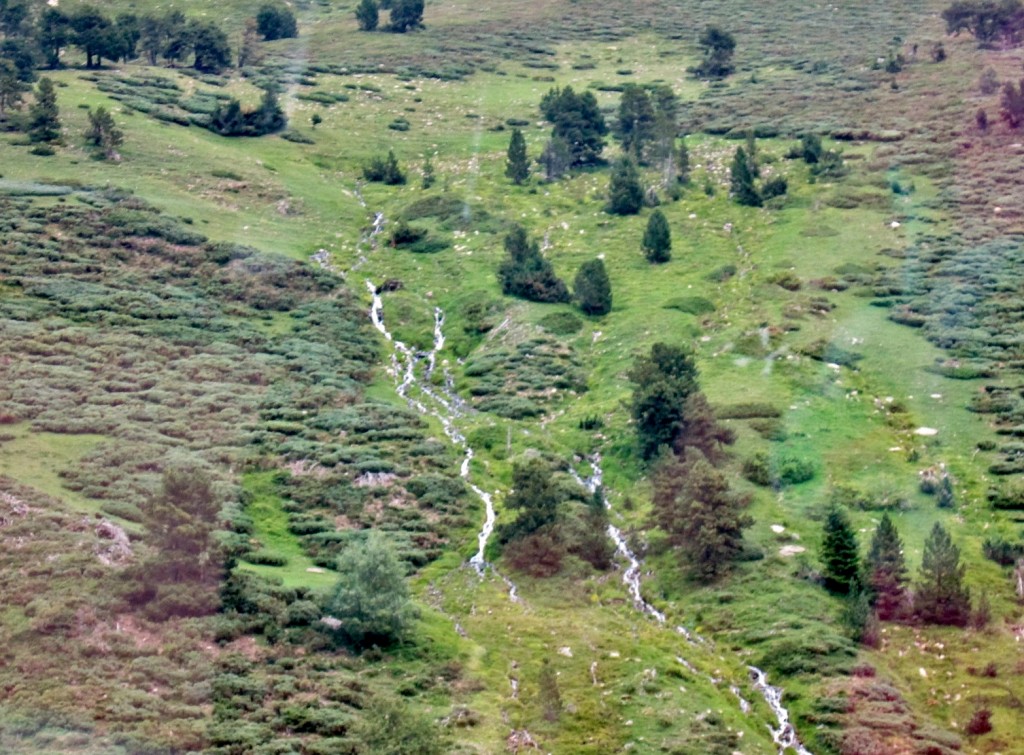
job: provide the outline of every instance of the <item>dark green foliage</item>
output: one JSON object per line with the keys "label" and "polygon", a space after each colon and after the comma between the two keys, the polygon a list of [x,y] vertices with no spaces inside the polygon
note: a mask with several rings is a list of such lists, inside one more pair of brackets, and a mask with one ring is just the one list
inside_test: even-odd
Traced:
{"label": "dark green foliage", "polygon": [[716,79],[723,78],[733,72],[732,58],[735,48],[735,39],[731,34],[716,26],[707,26],[700,36],[699,43],[702,49],[702,61],[694,70],[695,74],[700,77]]}
{"label": "dark green foliage", "polygon": [[809,165],[818,163],[824,152],[820,137],[812,133],[806,133],[801,136],[801,140],[799,145],[794,151],[796,155],[802,158]]}
{"label": "dark green foliage", "polygon": [[123,132],[117,128],[112,115],[102,106],[88,113],[89,127],[85,133],[86,141],[90,144],[98,148],[98,153],[107,158],[116,157],[117,149],[123,141]]}
{"label": "dark green foliage", "polygon": [[256,19],[258,33],[267,41],[298,37],[298,32],[297,22],[294,14],[288,7],[272,3],[266,3],[261,6],[257,12]]}
{"label": "dark green foliage", "polygon": [[401,169],[392,149],[385,158],[375,157],[363,169],[363,176],[367,181],[378,182],[388,185],[403,185],[406,181],[406,175]]}
{"label": "dark green foliage", "polygon": [[616,162],[611,173],[609,189],[609,202],[607,206],[607,212],[618,215],[628,215],[637,214],[644,205],[644,193],[636,167],[631,159],[625,157]]}
{"label": "dark green foliage", "polygon": [[671,453],[661,457],[653,473],[653,516],[659,527],[668,533],[670,542],[679,548],[687,565],[700,580],[712,580],[723,572],[742,552],[742,531],[754,522],[744,511],[750,500],[730,490],[726,475],[714,468],[703,454],[689,449],[682,458]]}
{"label": "dark green foliage", "polygon": [[810,461],[786,451],[772,457],[764,451],[758,451],[751,457],[744,461],[742,472],[747,479],[756,484],[777,489],[790,485],[799,484],[813,479],[816,473],[815,465]]}
{"label": "dark green foliage", "polygon": [[52,80],[44,76],[39,82],[35,91],[35,100],[29,111],[28,136],[31,141],[37,143],[54,143],[60,141],[60,122],[56,91]]}
{"label": "dark green foliage", "polygon": [[971,607],[969,590],[963,585],[965,566],[960,563],[960,551],[952,542],[950,535],[940,523],[936,522],[924,545],[920,575],[914,596],[914,612],[921,620],[930,623],[945,625],[966,626],[970,618]]}
{"label": "dark green foliage", "polygon": [[27,88],[25,84],[19,78],[17,69],[10,60],[0,58],[0,121],[5,121],[8,109],[20,109],[23,99],[23,94]]}
{"label": "dark green foliage", "polygon": [[936,492],[937,504],[939,508],[952,508],[955,504],[955,495],[952,484],[952,477],[948,474],[943,474],[940,479]]}
{"label": "dark green foliage", "polygon": [[337,569],[339,578],[325,605],[326,612],[340,622],[337,633],[344,641],[358,648],[366,648],[372,645],[387,646],[404,638],[416,617],[416,610],[410,600],[403,569],[394,548],[379,532],[373,531],[362,542],[350,545],[338,559]]}
{"label": "dark green foliage", "polygon": [[69,17],[70,27],[73,33],[72,41],[86,53],[86,66],[90,68],[99,67],[103,58],[114,60],[119,59],[124,49],[123,39],[112,22],[95,6],[81,6]]}
{"label": "dark green foliage", "polygon": [[60,53],[63,47],[70,42],[72,30],[69,16],[63,11],[56,7],[49,6],[42,11],[37,22],[36,41],[42,50],[45,57],[45,63],[47,68],[57,68],[60,64]]}
{"label": "dark green foliage", "polygon": [[[230,66],[231,58],[231,51],[226,33],[218,26],[211,22],[192,21],[190,25],[190,33],[194,58],[193,67],[198,71],[209,73],[218,73]],[[283,127],[283,123],[277,128],[261,132],[266,134]],[[284,114],[278,110],[281,120]]]}
{"label": "dark green foliage", "polygon": [[252,111],[243,111],[238,100],[232,99],[226,104],[218,104],[208,120],[209,129],[224,136],[261,136],[283,130],[288,122],[278,101],[276,92],[273,88],[265,90],[259,107]]}
{"label": "dark green foliage", "polygon": [[623,89],[613,133],[619,139],[624,153],[637,162],[643,162],[645,148],[655,139],[656,129],[656,117],[650,94],[647,90],[631,83]]}
{"label": "dark green foliage", "polygon": [[397,33],[404,33],[419,28],[423,26],[424,0],[390,0],[390,22],[387,30]]}
{"label": "dark green foliage", "polygon": [[730,180],[730,190],[733,200],[738,204],[745,206],[758,207],[762,206],[762,199],[754,184],[755,176],[752,170],[745,150],[740,146],[736,151],[731,167]]}
{"label": "dark green foliage", "polygon": [[508,149],[505,175],[512,180],[514,184],[519,185],[529,179],[529,164],[525,139],[522,132],[519,128],[513,128]]}
{"label": "dark green foliage", "polygon": [[828,513],[825,524],[820,556],[823,567],[822,573],[826,587],[833,592],[846,595],[859,586],[860,580],[861,562],[856,534],[845,513],[840,508],[833,506]]}
{"label": "dark green foliage", "polygon": [[648,261],[654,263],[665,263],[671,259],[671,232],[667,220],[662,212],[656,209],[651,215],[645,230],[641,246]]}
{"label": "dark green foliage", "polygon": [[982,47],[989,47],[999,40],[1012,41],[1018,39],[1021,29],[1021,7],[1018,0],[1005,0],[999,3],[982,0],[956,0],[942,12],[942,18],[946,23],[947,33],[956,35],[965,30],[972,34]]}
{"label": "dark green foliage", "polygon": [[611,310],[612,302],[612,296],[611,285],[603,262],[600,258],[583,263],[580,268],[574,280],[573,291],[574,297],[581,310],[586,314],[599,316],[606,314]]}
{"label": "dark green foliage", "polygon": [[375,0],[361,0],[355,11],[357,22],[360,30],[365,31],[372,31],[376,30],[379,24],[379,10]]}
{"label": "dark green foliage", "polygon": [[785,195],[788,190],[788,183],[785,177],[781,176],[777,176],[765,181],[761,189],[761,196],[764,201],[776,197]]}
{"label": "dark green foliage", "polygon": [[571,157],[570,166],[594,164],[598,161],[604,146],[603,136],[609,131],[594,95],[590,90],[578,95],[570,86],[563,89],[555,88],[549,91],[541,100],[540,109],[546,119],[554,125],[552,136],[563,140],[568,147]]}
{"label": "dark green foliage", "polygon": [[697,370],[691,353],[684,348],[658,343],[652,346],[649,355],[638,358],[629,374],[630,380],[635,384],[631,404],[631,413],[636,426],[637,437],[642,458],[648,460],[654,457],[662,446],[671,446],[684,426],[683,405],[689,395],[697,390]]}
{"label": "dark green foliage", "polygon": [[511,491],[505,499],[505,508],[518,514],[514,521],[501,525],[498,529],[499,539],[504,543],[524,538],[552,525],[558,520],[561,505],[566,498],[565,494],[554,478],[552,466],[539,457],[513,463]]}
{"label": "dark green foliage", "polygon": [[888,513],[884,513],[875,531],[865,564],[867,585],[873,594],[875,609],[880,620],[892,620],[902,617],[906,606],[906,581],[907,571],[903,554],[903,543]]}
{"label": "dark green foliage", "polygon": [[1024,558],[1024,542],[1010,542],[1002,538],[990,537],[985,540],[982,545],[982,552],[985,557],[1002,566],[1013,566],[1019,559]]}
{"label": "dark green foliage", "polygon": [[550,262],[542,256],[536,241],[530,241],[524,228],[517,225],[506,236],[504,242],[506,256],[499,267],[498,278],[504,294],[541,302],[564,302],[569,300],[569,293],[563,281],[556,276]]}

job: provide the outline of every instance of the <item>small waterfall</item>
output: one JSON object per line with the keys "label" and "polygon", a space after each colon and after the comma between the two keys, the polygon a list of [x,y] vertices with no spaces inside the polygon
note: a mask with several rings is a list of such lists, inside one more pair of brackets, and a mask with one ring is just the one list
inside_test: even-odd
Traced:
{"label": "small waterfall", "polygon": [[788,750],[792,750],[799,755],[812,755],[800,742],[795,730],[789,720],[789,712],[782,704],[783,689],[768,684],[765,671],[753,666],[748,666],[754,687],[762,696],[776,717],[779,724],[778,728],[769,727],[772,733],[773,740],[779,748],[779,755],[783,755]]}

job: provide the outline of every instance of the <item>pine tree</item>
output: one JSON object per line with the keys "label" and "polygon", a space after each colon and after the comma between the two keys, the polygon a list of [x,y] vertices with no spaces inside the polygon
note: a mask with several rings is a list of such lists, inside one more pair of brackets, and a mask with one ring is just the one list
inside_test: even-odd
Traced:
{"label": "pine tree", "polygon": [[392,0],[390,4],[390,23],[388,29],[396,33],[403,33],[423,26],[424,0]]}
{"label": "pine tree", "polygon": [[686,448],[696,448],[714,465],[724,456],[723,446],[732,445],[736,439],[734,431],[718,422],[710,405],[702,391],[696,390],[687,395],[682,408],[682,423],[673,442],[673,447],[676,453],[683,454]]}
{"label": "pine tree", "polygon": [[374,644],[385,646],[403,638],[416,616],[416,611],[410,600],[402,566],[393,548],[378,531],[372,531],[363,543],[351,545],[339,557],[337,567],[339,578],[326,603],[326,611],[340,622],[337,633],[347,642],[357,647],[368,647]]}
{"label": "pine tree", "polygon": [[599,259],[595,259],[582,264],[574,280],[574,295],[581,310],[588,315],[605,315],[611,310],[612,302],[611,285],[603,261]]}
{"label": "pine tree", "polygon": [[623,90],[614,131],[621,144],[623,152],[638,162],[643,162],[646,146],[655,139],[656,132],[656,115],[650,95],[646,90],[634,84],[626,86]]}
{"label": "pine tree", "polygon": [[12,62],[6,59],[0,58],[0,121],[5,120],[7,109],[19,109],[22,103],[22,95],[26,88],[25,84],[19,78],[17,69]]}
{"label": "pine tree", "polygon": [[656,342],[652,347],[649,355],[638,358],[629,374],[629,379],[635,384],[631,402],[631,414],[636,426],[636,432],[642,458],[648,460],[654,457],[662,446],[672,446],[684,424],[683,410],[686,399],[697,390],[697,369],[694,363],[692,353],[683,348]]}
{"label": "pine tree", "polygon": [[361,0],[355,11],[356,18],[361,31],[372,31],[376,30],[379,24],[379,12],[377,4],[374,0]]}
{"label": "pine tree", "polygon": [[541,255],[538,244],[534,241],[530,241],[524,228],[516,224],[503,241],[507,255],[500,265],[497,274],[504,294],[540,302],[564,302],[570,300],[568,290],[564,282],[557,277],[550,262]]}
{"label": "pine tree", "polygon": [[732,56],[735,49],[735,40],[731,34],[717,27],[708,26],[700,36],[699,42],[703,50],[703,58],[701,63],[695,70],[698,76],[713,78],[722,78],[733,72]]}
{"label": "pine tree", "polygon": [[552,467],[542,459],[535,458],[512,464],[512,488],[505,502],[505,509],[519,513],[516,519],[499,527],[499,539],[504,542],[526,537],[556,522],[564,495],[554,479]]}
{"label": "pine tree", "polygon": [[846,594],[858,586],[861,564],[856,534],[844,512],[834,505],[829,512],[824,527],[824,537],[821,550],[821,558],[823,565],[823,575],[826,587],[835,593]]}
{"label": "pine tree", "polygon": [[619,160],[613,168],[610,180],[608,212],[618,215],[628,215],[637,214],[643,206],[644,194],[636,168],[632,160],[627,157]]}
{"label": "pine tree", "polygon": [[593,164],[598,162],[604,146],[604,136],[608,130],[596,98],[592,92],[587,91],[582,94],[576,94],[571,86],[564,89],[554,88],[541,99],[540,108],[546,119],[554,125],[552,136],[562,139],[569,148],[571,156],[571,166]]}
{"label": "pine tree", "polygon": [[866,562],[868,585],[873,593],[875,608],[881,620],[892,620],[901,616],[906,605],[906,593],[905,588],[907,571],[903,553],[903,543],[889,515],[885,512],[875,531]]}
{"label": "pine tree", "polygon": [[59,140],[61,127],[58,108],[56,91],[52,80],[47,77],[42,77],[39,82],[35,91],[35,101],[30,109],[28,131],[29,139],[33,142],[53,143]]}
{"label": "pine tree", "polygon": [[925,622],[944,625],[966,626],[970,618],[971,608],[969,591],[963,584],[965,568],[960,562],[960,550],[954,545],[948,532],[937,521],[924,545],[920,578],[915,594],[914,605],[916,614]]}
{"label": "pine tree", "polygon": [[123,132],[117,128],[113,118],[107,110],[102,106],[93,111],[88,112],[89,126],[85,134],[87,142],[99,148],[102,155],[108,159],[115,157],[117,148],[123,141]]}
{"label": "pine tree", "polygon": [[642,241],[642,248],[648,261],[654,263],[665,263],[671,259],[671,232],[667,220],[662,212],[656,209],[650,216]]}
{"label": "pine tree", "polygon": [[742,531],[754,522],[744,511],[750,500],[731,491],[726,476],[715,468],[700,452],[689,448],[682,459],[672,453],[662,457],[654,473],[653,513],[659,527],[669,535],[669,541],[680,549],[688,566],[698,578],[707,581],[719,576],[742,550]]}
{"label": "pine tree", "polygon": [[526,144],[522,131],[518,128],[514,128],[511,137],[507,153],[507,162],[505,175],[517,185],[524,183],[529,177],[529,163]]}
{"label": "pine tree", "polygon": [[731,191],[734,201],[743,206],[760,207],[763,203],[754,183],[754,175],[751,169],[744,149],[740,147],[736,151],[731,168]]}

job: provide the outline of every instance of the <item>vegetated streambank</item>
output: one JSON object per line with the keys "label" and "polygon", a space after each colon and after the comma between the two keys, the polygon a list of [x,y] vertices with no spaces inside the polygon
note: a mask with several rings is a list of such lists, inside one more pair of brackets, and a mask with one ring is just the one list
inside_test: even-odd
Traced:
{"label": "vegetated streambank", "polygon": [[[801,743],[795,729],[789,719],[789,712],[782,704],[783,688],[768,684],[766,672],[754,666],[748,666],[753,687],[763,698],[778,721],[778,728],[769,726],[774,741],[782,755],[788,750],[794,750],[799,755],[812,755]],[[667,625],[667,616],[643,598],[641,588],[641,562],[634,552],[630,549],[620,529],[610,522],[607,528],[608,537],[614,542],[617,554],[629,564],[623,575],[623,582],[633,599],[634,607],[639,611],[654,618],[659,624]],[[582,487],[592,494],[600,491],[604,507],[610,514],[612,509],[608,498],[603,489],[603,472],[599,453],[587,458],[592,473],[586,479],[571,469],[571,474]],[[674,630],[692,644],[708,644],[706,639],[678,624]],[[749,712],[749,704],[740,694],[739,687],[731,686],[730,690],[738,697],[741,710],[745,713]],[[690,670],[694,670],[693,666],[681,656],[678,661]],[[710,681],[716,685],[720,680],[711,677]]]}

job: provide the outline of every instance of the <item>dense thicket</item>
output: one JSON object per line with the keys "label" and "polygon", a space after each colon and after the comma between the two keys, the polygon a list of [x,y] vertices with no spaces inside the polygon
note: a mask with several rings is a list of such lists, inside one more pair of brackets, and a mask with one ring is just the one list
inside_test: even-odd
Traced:
{"label": "dense thicket", "polygon": [[569,292],[564,282],[556,275],[550,262],[541,255],[538,243],[529,239],[526,230],[517,224],[505,237],[504,244],[506,256],[498,268],[498,277],[503,293],[539,302],[563,302],[569,300]]}
{"label": "dense thicket", "polygon": [[551,137],[563,140],[569,148],[571,167],[593,164],[599,161],[604,145],[604,136],[609,131],[593,92],[587,91],[580,94],[575,92],[570,85],[563,89],[557,87],[550,90],[541,100],[540,109],[545,118],[554,125]]}

